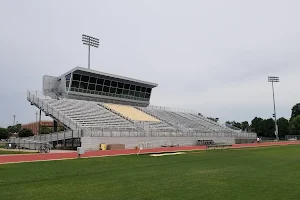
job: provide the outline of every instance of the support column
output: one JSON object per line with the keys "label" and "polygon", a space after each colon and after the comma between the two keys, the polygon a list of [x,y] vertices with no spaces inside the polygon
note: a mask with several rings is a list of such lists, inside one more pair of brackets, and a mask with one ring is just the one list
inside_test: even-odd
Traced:
{"label": "support column", "polygon": [[57,127],[58,125],[56,121],[54,119],[53,121],[53,128],[54,132],[57,132]]}
{"label": "support column", "polygon": [[39,121],[38,130],[38,134],[41,134],[41,130],[40,132],[41,128],[41,112],[42,112],[40,108],[39,117]]}

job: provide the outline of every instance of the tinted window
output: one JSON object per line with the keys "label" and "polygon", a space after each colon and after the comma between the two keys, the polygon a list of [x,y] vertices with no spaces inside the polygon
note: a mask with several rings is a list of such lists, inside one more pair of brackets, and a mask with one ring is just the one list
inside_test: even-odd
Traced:
{"label": "tinted window", "polygon": [[125,89],[129,89],[130,87],[130,85],[129,84],[125,84],[124,87]]}
{"label": "tinted window", "polygon": [[135,86],[133,85],[131,85],[130,88],[130,90],[135,90]]}
{"label": "tinted window", "polygon": [[129,91],[130,90],[123,90],[123,94],[126,95],[128,95]]}
{"label": "tinted window", "polygon": [[130,96],[134,96],[134,91],[130,91],[129,94]]}
{"label": "tinted window", "polygon": [[105,86],[104,85],[103,91],[105,92],[109,92],[109,87]]}
{"label": "tinted window", "polygon": [[73,74],[73,80],[77,80],[80,81],[81,75],[77,74]]}
{"label": "tinted window", "polygon": [[140,92],[142,93],[139,94],[141,95],[139,96],[144,98],[145,97],[145,93]]}
{"label": "tinted window", "polygon": [[112,88],[113,87],[117,87],[117,82],[113,81],[111,83]]}
{"label": "tinted window", "polygon": [[88,87],[89,90],[95,90],[95,84],[89,84]]}
{"label": "tinted window", "polygon": [[71,76],[71,74],[69,74],[65,76],[66,80],[70,80]]}
{"label": "tinted window", "polygon": [[122,89],[117,89],[117,94],[122,94]]}
{"label": "tinted window", "polygon": [[77,81],[72,81],[72,83],[71,87],[79,88],[79,82]]}
{"label": "tinted window", "polygon": [[87,89],[88,84],[83,82],[80,83],[80,88],[85,89]]}
{"label": "tinted window", "polygon": [[81,80],[81,81],[86,82],[90,81],[89,80],[89,77],[87,76],[82,75]]}
{"label": "tinted window", "polygon": [[92,83],[96,83],[96,81],[97,79],[93,77],[90,77],[90,78],[89,82]]}
{"label": "tinted window", "polygon": [[96,90],[98,91],[102,91],[103,87],[102,85],[96,85]]}
{"label": "tinted window", "polygon": [[115,93],[116,92],[116,88],[111,87],[110,89],[110,93]]}
{"label": "tinted window", "polygon": [[118,87],[120,88],[124,88],[124,83],[118,82]]}
{"label": "tinted window", "polygon": [[104,79],[97,79],[97,84],[103,85],[104,81]]}
{"label": "tinted window", "polygon": [[110,86],[111,81],[109,80],[105,80],[104,85],[109,86]]}
{"label": "tinted window", "polygon": [[138,97],[140,97],[140,92],[135,92],[135,96]]}

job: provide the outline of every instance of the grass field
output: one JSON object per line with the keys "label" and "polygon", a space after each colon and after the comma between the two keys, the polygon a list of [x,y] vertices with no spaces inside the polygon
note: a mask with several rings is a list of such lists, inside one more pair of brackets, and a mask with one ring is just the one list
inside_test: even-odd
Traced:
{"label": "grass field", "polygon": [[227,200],[238,199],[247,200],[251,199],[255,200],[284,199],[300,199],[300,145],[298,146],[286,146],[276,147],[217,150],[190,152],[182,155],[151,157],[147,155],[136,155],[56,161],[0,165],[0,199],[22,199],[39,200],[68,199],[72,200],[104,199],[108,200],[115,199],[189,199],[193,200],[200,199],[214,199]]}
{"label": "grass field", "polygon": [[1,149],[0,147],[0,155],[7,154],[22,154],[35,153],[33,152],[23,152],[22,150],[18,151],[8,151],[4,149]]}
{"label": "grass field", "polygon": [[1,142],[0,143],[0,148],[4,148],[5,147],[5,143]]}

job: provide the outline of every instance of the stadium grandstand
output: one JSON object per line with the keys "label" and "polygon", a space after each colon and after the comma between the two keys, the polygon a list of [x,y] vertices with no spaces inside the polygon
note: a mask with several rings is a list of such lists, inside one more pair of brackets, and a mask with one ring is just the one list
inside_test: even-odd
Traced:
{"label": "stadium grandstand", "polygon": [[[192,111],[155,106],[150,105],[150,100],[153,88],[157,87],[157,84],[125,77],[105,73],[79,67],[77,67],[60,76],[56,77],[45,75],[43,78],[43,92],[35,92],[27,91],[27,100],[43,112],[54,120],[54,133],[45,135],[37,135],[25,138],[10,138],[10,142],[19,143],[22,148],[37,149],[41,143],[48,142],[55,147],[60,144],[65,144],[65,140],[72,141],[72,147],[75,140],[79,141],[76,145],[84,148],[87,150],[94,150],[99,149],[99,145],[103,143],[108,144],[124,144],[126,148],[133,148],[141,145],[145,148],[150,147],[159,147],[163,144],[190,145],[196,145],[198,140],[211,140],[231,144],[236,143],[237,140],[250,141],[256,138],[256,134],[233,129],[206,118],[196,112]],[[59,123],[67,130],[62,132],[57,132],[57,124]]]}

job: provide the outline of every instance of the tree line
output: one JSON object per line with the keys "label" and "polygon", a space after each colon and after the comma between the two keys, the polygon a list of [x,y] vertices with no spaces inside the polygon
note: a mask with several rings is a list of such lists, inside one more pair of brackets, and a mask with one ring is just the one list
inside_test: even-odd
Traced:
{"label": "tree line", "polygon": [[[22,128],[22,126],[21,124],[17,124],[14,126],[9,126],[6,128],[1,128],[0,126],[0,139],[7,139],[13,135],[16,134],[16,136],[21,137],[26,137],[33,136],[34,134],[32,130],[27,128]],[[48,134],[53,132],[53,128],[44,126],[41,126],[40,132],[42,133],[40,134]],[[64,129],[63,127],[59,126],[58,129],[58,131],[63,131]]]}
{"label": "tree line", "polygon": [[[265,119],[263,119],[259,117],[255,117],[251,122],[251,124],[248,123],[248,121],[239,122],[233,121],[227,121],[226,124],[228,126],[235,127],[240,129],[246,131],[256,132],[258,136],[263,137],[274,137],[275,135],[275,122],[273,118]],[[278,131],[279,137],[284,138],[286,134],[287,135],[300,135],[300,103],[298,103],[292,107],[291,112],[291,118],[287,119],[283,117],[277,119]]]}

